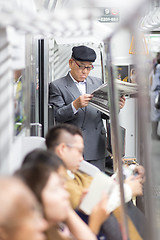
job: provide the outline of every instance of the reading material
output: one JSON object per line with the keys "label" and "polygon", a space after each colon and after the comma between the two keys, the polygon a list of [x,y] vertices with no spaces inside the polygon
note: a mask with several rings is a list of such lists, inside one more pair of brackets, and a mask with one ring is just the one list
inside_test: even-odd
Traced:
{"label": "reading material", "polygon": [[[103,84],[93,92],[91,93],[93,96],[94,97],[90,100],[89,104],[93,106],[102,112],[109,116],[110,114],[109,108],[108,93],[108,83],[105,83]],[[135,97],[138,92],[138,85],[133,83],[124,82],[119,80],[116,80],[116,84],[119,95],[119,96],[126,95],[134,96]]]}
{"label": "reading material", "polygon": [[[103,193],[105,193],[108,195],[108,199],[107,203],[106,208],[108,212],[112,212],[115,209],[120,206],[121,202],[120,195],[119,184],[112,178],[101,172],[100,172],[96,174],[91,184],[88,192],[84,198],[80,205],[80,209],[88,215],[90,215],[94,206],[100,201]],[[126,202],[130,201],[132,197],[132,193],[130,188],[129,186],[125,184],[124,186],[125,196],[125,200]]]}

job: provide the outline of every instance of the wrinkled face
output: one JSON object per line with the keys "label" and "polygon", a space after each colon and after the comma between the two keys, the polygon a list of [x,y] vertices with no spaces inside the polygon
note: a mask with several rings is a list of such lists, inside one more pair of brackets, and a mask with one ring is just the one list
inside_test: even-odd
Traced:
{"label": "wrinkled face", "polygon": [[53,172],[54,173],[51,173],[47,183],[42,192],[42,201],[45,215],[48,221],[54,225],[55,224],[66,219],[70,206],[69,199],[69,193],[65,190],[64,185],[64,181],[61,176],[57,173]]}
{"label": "wrinkled face", "polygon": [[78,135],[71,136],[71,138],[67,145],[65,143],[63,154],[63,158],[62,158],[66,165],[69,170],[73,171],[73,172],[78,170],[80,166],[80,163],[83,161],[84,157],[83,159],[84,144],[83,139],[80,135],[76,134]]}
{"label": "wrinkled face", "polygon": [[[69,65],[71,70],[71,74],[74,79],[79,82],[83,82],[86,79],[90,72],[92,68],[92,62],[79,61],[72,59],[69,60]],[[87,68],[82,68],[85,67]]]}
{"label": "wrinkled face", "polygon": [[32,194],[27,194],[25,195],[24,196],[24,200],[19,203],[15,207],[18,211],[18,212],[12,221],[10,225],[11,226],[7,226],[7,236],[8,236],[6,240],[45,240],[46,238],[45,234],[44,233],[47,229],[48,225],[46,221],[42,217],[42,215],[40,209],[39,209],[36,201]]}

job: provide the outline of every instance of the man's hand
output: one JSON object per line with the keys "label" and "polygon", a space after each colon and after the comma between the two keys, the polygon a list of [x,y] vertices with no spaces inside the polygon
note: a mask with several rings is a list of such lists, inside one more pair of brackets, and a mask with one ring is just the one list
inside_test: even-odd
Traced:
{"label": "man's hand", "polygon": [[92,99],[93,95],[89,94],[84,94],[80,96],[75,100],[73,101],[73,105],[77,111],[80,107],[81,108],[86,107],[87,106],[89,101]]}
{"label": "man's hand", "polygon": [[88,192],[90,190],[88,189],[84,189],[80,198],[80,199],[79,206]]}
{"label": "man's hand", "polygon": [[109,216],[110,214],[107,210],[107,203],[108,197],[105,192],[102,196],[100,202],[97,203],[92,210],[92,211],[89,218],[89,226],[92,231],[93,232],[97,235],[98,234],[102,224]]}
{"label": "man's hand", "polygon": [[136,177],[134,176],[133,175],[129,177],[125,180],[125,183],[129,185],[132,191],[132,196],[142,196],[143,194],[143,183],[142,185],[143,179],[139,176]]}
{"label": "man's hand", "polygon": [[125,96],[121,96],[120,100],[119,101],[119,106],[121,110],[123,107],[124,107],[126,99],[125,100]]}
{"label": "man's hand", "polygon": [[141,165],[137,165],[139,166],[135,166],[134,172],[138,174],[142,179],[142,183],[146,182],[145,181],[145,170],[143,166]]}

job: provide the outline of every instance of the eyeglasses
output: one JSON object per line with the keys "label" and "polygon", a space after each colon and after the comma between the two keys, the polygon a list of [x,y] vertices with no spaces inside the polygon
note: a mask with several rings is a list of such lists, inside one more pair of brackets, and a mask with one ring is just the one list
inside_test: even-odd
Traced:
{"label": "eyeglasses", "polygon": [[83,154],[83,149],[77,146],[75,146],[72,144],[66,144],[66,146],[70,148],[74,148],[78,150],[79,153]]}
{"label": "eyeglasses", "polygon": [[87,71],[90,71],[95,68],[94,67],[93,65],[88,67],[84,66],[78,64],[76,60],[73,59],[75,63],[76,63],[80,70],[83,70],[87,69]]}

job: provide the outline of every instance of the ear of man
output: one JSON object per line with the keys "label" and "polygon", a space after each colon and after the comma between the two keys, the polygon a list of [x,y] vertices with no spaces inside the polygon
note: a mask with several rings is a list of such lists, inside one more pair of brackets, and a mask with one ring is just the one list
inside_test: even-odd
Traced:
{"label": "ear of man", "polygon": [[[57,157],[63,158],[63,157],[65,150],[66,146],[65,143],[60,143],[55,149],[55,153],[59,156]],[[62,158],[62,160],[63,160],[63,159]]]}
{"label": "ear of man", "polygon": [[69,59],[69,65],[70,69],[73,63],[73,59]]}

